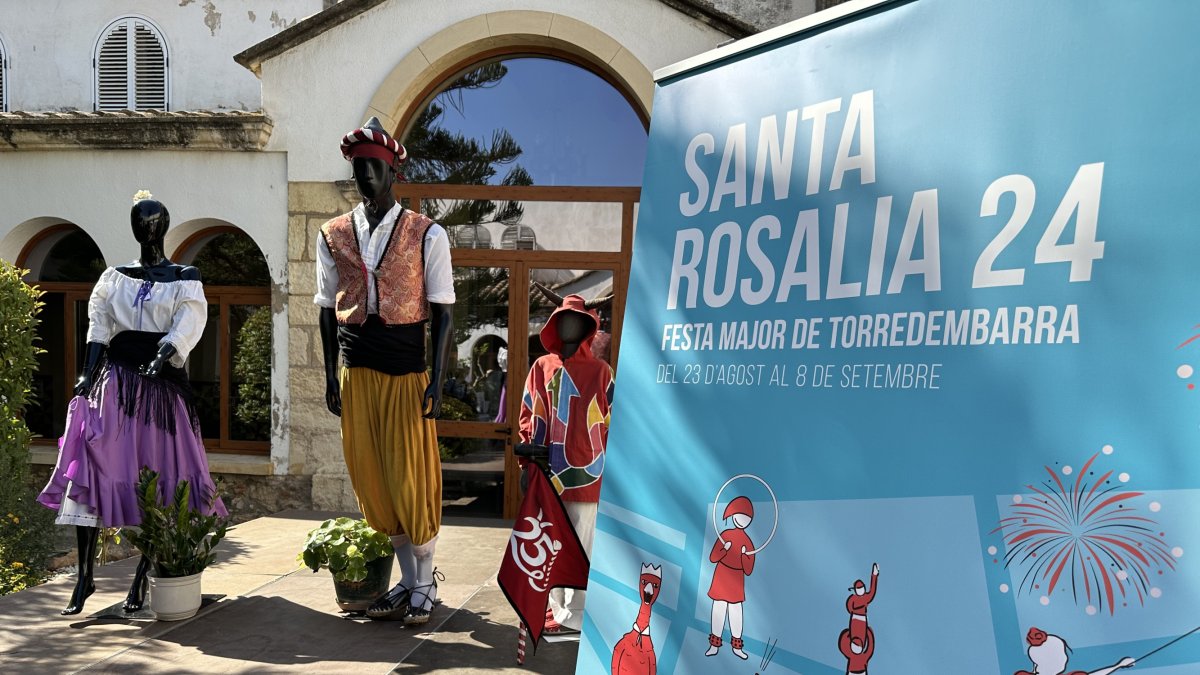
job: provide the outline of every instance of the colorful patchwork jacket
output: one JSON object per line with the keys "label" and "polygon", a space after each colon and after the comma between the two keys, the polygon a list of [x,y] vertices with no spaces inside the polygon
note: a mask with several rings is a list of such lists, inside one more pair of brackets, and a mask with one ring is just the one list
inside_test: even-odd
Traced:
{"label": "colorful patchwork jacket", "polygon": [[[585,309],[583,297],[571,295],[565,298],[562,306],[555,310],[540,333],[541,342],[549,353],[537,359],[531,367],[525,386],[520,413],[519,435],[521,442],[550,446],[551,482],[565,501],[598,502],[614,387],[613,372],[609,364],[593,356],[591,344],[599,327],[599,319],[594,310]],[[576,312],[587,317],[588,328],[575,353],[564,359],[559,323],[564,312]]]}

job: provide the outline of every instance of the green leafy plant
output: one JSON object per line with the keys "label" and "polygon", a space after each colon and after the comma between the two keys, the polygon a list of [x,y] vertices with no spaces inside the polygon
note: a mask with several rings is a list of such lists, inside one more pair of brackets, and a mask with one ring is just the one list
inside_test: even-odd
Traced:
{"label": "green leafy plant", "polygon": [[[159,498],[159,474],[143,466],[136,488],[137,499],[142,515],[142,524],[137,528],[122,529],[124,534],[151,562],[154,575],[160,578],[182,577],[198,574],[216,559],[213,550],[226,533],[229,519],[214,515],[205,515],[190,506],[191,485],[184,479],[176,485],[171,499],[167,502]],[[209,505],[217,498],[214,494],[208,496]]]}
{"label": "green leafy plant", "polygon": [[393,548],[389,536],[370,527],[364,519],[352,519],[345,516],[325,521],[309,532],[303,549],[297,558],[300,562],[315,572],[322,568],[330,570],[336,580],[344,582],[359,582],[367,577],[367,563],[392,554]]}
{"label": "green leafy plant", "polygon": [[46,565],[53,543],[53,512],[36,503],[37,488],[31,484],[29,468],[29,432],[24,418],[37,356],[42,351],[35,345],[41,291],[26,284],[22,279],[26,272],[0,259],[0,596],[38,584],[47,576]]}

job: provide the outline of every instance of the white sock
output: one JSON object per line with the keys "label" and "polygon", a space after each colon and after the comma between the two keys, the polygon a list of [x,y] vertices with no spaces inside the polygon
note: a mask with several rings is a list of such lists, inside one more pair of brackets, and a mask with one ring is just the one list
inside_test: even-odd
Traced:
{"label": "white sock", "polygon": [[437,595],[434,585],[434,570],[433,559],[436,546],[437,536],[422,545],[411,544],[411,549],[413,553],[415,568],[415,578],[414,587],[420,587],[420,591],[412,598],[414,606],[424,609],[430,609]]}
{"label": "white sock", "polygon": [[416,565],[411,538],[406,534],[398,534],[390,537],[401,573],[400,584],[410,589],[415,585],[417,576]]}

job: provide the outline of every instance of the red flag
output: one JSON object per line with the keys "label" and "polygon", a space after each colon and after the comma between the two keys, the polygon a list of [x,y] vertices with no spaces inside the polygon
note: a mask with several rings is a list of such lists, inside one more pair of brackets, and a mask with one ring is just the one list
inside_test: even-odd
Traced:
{"label": "red flag", "polygon": [[567,514],[560,497],[541,470],[531,461],[525,468],[529,483],[497,577],[498,584],[523,623],[528,627],[535,651],[544,627],[549,591],[557,587],[586,589],[589,568],[589,560]]}

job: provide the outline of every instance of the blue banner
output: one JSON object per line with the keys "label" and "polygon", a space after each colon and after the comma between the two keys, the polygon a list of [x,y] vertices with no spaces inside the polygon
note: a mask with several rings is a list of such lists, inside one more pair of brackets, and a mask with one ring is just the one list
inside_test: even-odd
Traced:
{"label": "blue banner", "polygon": [[661,81],[656,94],[578,672],[669,673],[939,674],[1136,672],[1169,675],[1200,672],[1200,527],[1200,302],[1197,132],[1200,2],[921,0],[890,4]]}

